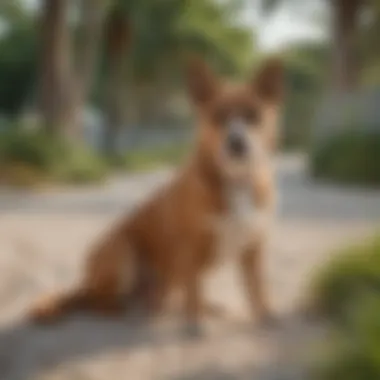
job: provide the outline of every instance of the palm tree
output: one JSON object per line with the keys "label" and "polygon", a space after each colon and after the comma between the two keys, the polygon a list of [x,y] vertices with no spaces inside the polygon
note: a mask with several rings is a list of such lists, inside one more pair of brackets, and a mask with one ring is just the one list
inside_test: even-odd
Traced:
{"label": "palm tree", "polygon": [[[342,92],[354,90],[358,84],[358,74],[360,69],[357,58],[358,54],[357,46],[358,24],[360,12],[365,3],[363,0],[326,0],[332,11],[333,18],[332,39],[333,43],[332,76],[333,89],[339,92]],[[262,4],[265,10],[271,10],[280,4],[286,4],[291,5],[295,8],[309,5],[308,3],[300,0],[262,0]]]}
{"label": "palm tree", "polygon": [[106,18],[105,31],[105,51],[107,67],[106,73],[105,98],[105,117],[106,121],[104,141],[104,149],[107,154],[112,154],[115,150],[116,140],[124,122],[125,106],[125,96],[126,94],[125,87],[127,68],[127,56],[130,51],[131,41],[131,30],[130,9],[122,2],[116,2],[110,8]]}
{"label": "palm tree", "polygon": [[359,74],[360,69],[358,59],[358,47],[357,43],[358,31],[359,12],[364,3],[362,0],[352,0],[348,1],[340,0],[329,0],[333,11],[333,82],[336,90],[344,92],[355,90],[358,84]]}
{"label": "palm tree", "polygon": [[40,97],[39,102],[40,110],[45,127],[52,132],[65,132],[65,107],[67,106],[70,76],[71,62],[70,37],[70,31],[67,18],[68,10],[68,4],[67,0],[58,0],[54,1],[46,0],[42,0],[40,19],[38,23],[40,27],[40,52],[39,93]]}
{"label": "palm tree", "polygon": [[40,47],[39,100],[40,110],[45,127],[52,132],[61,134],[73,140],[77,139],[80,132],[80,115],[87,97],[93,75],[106,3],[101,0],[80,0],[80,10],[81,22],[79,26],[80,32],[80,37],[77,60],[74,51],[72,29],[69,22],[70,0],[41,0],[41,11],[39,23],[40,27]]}
{"label": "palm tree", "polygon": [[82,129],[83,111],[89,96],[91,92],[100,56],[105,18],[108,5],[105,0],[81,0],[79,4],[79,22],[77,43],[74,57],[75,61],[72,65],[70,99],[67,110],[68,120],[66,127],[74,137],[80,136]]}

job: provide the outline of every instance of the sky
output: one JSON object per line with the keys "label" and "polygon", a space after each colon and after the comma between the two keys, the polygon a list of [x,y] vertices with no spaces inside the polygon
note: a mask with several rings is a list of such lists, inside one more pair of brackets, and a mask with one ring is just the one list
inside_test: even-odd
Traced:
{"label": "sky", "polygon": [[[264,17],[259,14],[258,5],[258,0],[251,0],[250,4],[242,15],[242,22],[252,27],[257,36],[259,48],[265,51],[274,51],[279,50],[294,42],[305,40],[310,41],[320,40],[326,37],[326,32],[321,25],[311,21],[313,14],[319,14],[323,9],[320,1],[312,1],[308,0],[308,17],[299,17],[296,12],[288,7],[281,7],[269,17]],[[32,8],[35,8],[39,0],[24,0],[26,4]]]}
{"label": "sky", "polygon": [[290,43],[302,40],[311,40],[315,41],[320,40],[326,37],[326,33],[322,28],[312,25],[306,21],[302,22],[295,20],[295,16],[288,12],[284,11],[285,12],[280,12],[267,23],[259,35],[259,45],[265,50],[275,50],[283,47]]}
{"label": "sky", "polygon": [[258,0],[251,0],[250,5],[242,15],[242,22],[252,27],[257,36],[259,48],[265,51],[275,51],[283,48],[292,43],[302,41],[317,41],[326,38],[327,33],[326,22],[323,18],[327,16],[327,11],[322,1],[308,0],[307,7],[299,7],[279,6],[274,12],[264,15],[259,11]]}

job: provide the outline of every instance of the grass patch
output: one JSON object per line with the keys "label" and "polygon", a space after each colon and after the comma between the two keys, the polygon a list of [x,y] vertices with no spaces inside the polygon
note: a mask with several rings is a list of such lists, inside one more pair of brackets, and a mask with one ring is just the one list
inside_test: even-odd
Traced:
{"label": "grass patch", "polygon": [[187,145],[181,144],[176,145],[166,146],[156,148],[131,150],[123,155],[116,156],[110,159],[111,165],[117,168],[132,171],[141,171],[152,170],[164,166],[175,166],[181,163],[188,152],[189,149]]}
{"label": "grass patch", "polygon": [[106,177],[109,171],[106,161],[88,149],[81,148],[72,149],[67,156],[65,163],[61,162],[54,168],[54,175],[57,180],[62,182],[74,184],[78,184],[101,183]]}

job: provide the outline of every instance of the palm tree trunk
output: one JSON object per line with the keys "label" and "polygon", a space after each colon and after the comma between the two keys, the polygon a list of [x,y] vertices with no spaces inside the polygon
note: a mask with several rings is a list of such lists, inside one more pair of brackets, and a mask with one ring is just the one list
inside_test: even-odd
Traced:
{"label": "palm tree trunk", "polygon": [[39,106],[44,127],[49,131],[55,133],[61,133],[65,126],[65,111],[69,90],[71,57],[70,46],[70,34],[67,17],[68,15],[68,0],[42,0],[41,7],[42,11],[40,23],[41,27],[40,38],[41,44],[40,63]]}
{"label": "palm tree trunk", "polygon": [[71,140],[77,141],[81,134],[82,113],[90,90],[95,70],[102,29],[105,7],[104,0],[81,0],[81,15],[80,38],[77,54],[77,65],[74,65],[72,54],[73,52],[72,39],[68,16],[70,0],[42,0],[41,31],[40,95],[40,110],[45,127],[52,132],[62,135]]}
{"label": "palm tree trunk", "polygon": [[341,92],[348,92],[356,89],[358,84],[359,72],[359,64],[358,53],[356,43],[356,38],[358,26],[359,11],[362,4],[362,0],[332,0],[333,14],[333,39],[334,43],[333,50],[333,81],[334,90]]}
{"label": "palm tree trunk", "polygon": [[106,105],[105,114],[106,120],[105,131],[104,150],[107,155],[111,155],[117,152],[117,142],[125,120],[125,116],[126,104],[125,105],[126,95],[125,87],[126,79],[126,57],[123,50],[109,58],[106,91]]}
{"label": "palm tree trunk", "polygon": [[107,63],[107,74],[105,96],[106,96],[105,105],[105,111],[106,119],[104,143],[104,150],[107,155],[111,155],[117,152],[117,141],[126,119],[125,115],[127,107],[125,103],[126,99],[126,86],[128,69],[127,60],[127,54],[131,46],[131,28],[128,17],[125,13],[119,13],[116,8],[109,15],[106,33],[106,46],[108,62]]}
{"label": "palm tree trunk", "polygon": [[67,126],[72,136],[76,138],[81,137],[82,131],[83,111],[85,107],[93,82],[94,75],[97,67],[100,43],[103,31],[103,25],[106,7],[104,0],[82,0],[80,9],[81,17],[81,21],[79,37],[79,42],[76,51],[76,63],[71,86],[71,90],[72,94],[68,106],[67,114],[68,114]]}

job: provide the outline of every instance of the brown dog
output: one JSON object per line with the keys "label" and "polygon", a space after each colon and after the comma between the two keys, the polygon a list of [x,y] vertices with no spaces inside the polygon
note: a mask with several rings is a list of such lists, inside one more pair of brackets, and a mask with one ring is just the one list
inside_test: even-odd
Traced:
{"label": "brown dog", "polygon": [[253,79],[244,85],[232,86],[220,81],[203,62],[193,59],[189,65],[187,75],[189,91],[196,110],[198,119],[197,140],[195,150],[189,162],[172,182],[130,216],[121,221],[90,253],[83,282],[71,292],[54,295],[39,302],[31,309],[31,317],[38,321],[54,320],[72,310],[83,309],[105,313],[118,313],[123,310],[126,298],[143,300],[149,307],[160,308],[171,290],[179,288],[183,291],[185,312],[190,322],[198,322],[201,312],[205,306],[202,296],[202,280],[207,268],[223,255],[237,260],[241,268],[241,274],[250,305],[260,318],[266,318],[270,316],[262,281],[262,251],[273,211],[274,195],[272,164],[273,148],[276,137],[276,127],[283,89],[283,77],[281,64],[276,60],[267,61]]}

